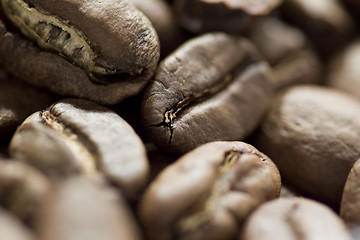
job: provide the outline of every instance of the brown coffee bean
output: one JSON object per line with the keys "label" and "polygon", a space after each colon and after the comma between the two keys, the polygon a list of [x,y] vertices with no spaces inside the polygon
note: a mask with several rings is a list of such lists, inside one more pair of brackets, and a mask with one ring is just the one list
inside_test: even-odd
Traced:
{"label": "brown coffee bean", "polygon": [[239,226],[252,210],[265,201],[279,196],[281,183],[279,173],[273,162],[266,156],[250,145],[242,142],[212,142],[199,147],[180,158],[173,164],[163,170],[151,184],[144,194],[140,210],[141,217],[148,239],[154,240],[179,239],[183,240],[192,239],[232,239],[238,232]]}
{"label": "brown coffee bean", "polygon": [[273,73],[272,81],[273,89],[276,90],[290,85],[302,83],[319,83],[321,78],[321,70],[322,66],[314,51],[309,46],[305,35],[299,30],[275,18],[268,18],[253,26],[249,33],[249,37],[260,52],[272,67]]}
{"label": "brown coffee bean", "polygon": [[238,239],[245,240],[271,240],[276,239],[280,240],[301,239],[309,239],[350,240],[351,238],[349,231],[339,217],[328,207],[315,201],[304,198],[299,198],[293,197],[291,198],[282,198],[268,202],[259,207],[249,218],[246,223],[243,230],[243,236]]}
{"label": "brown coffee bean", "polygon": [[282,13],[287,21],[304,30],[310,38],[325,59],[333,53],[350,38],[353,32],[354,28],[352,19],[337,0],[319,0],[315,1],[307,0],[284,0],[282,7]]}
{"label": "brown coffee bean", "polygon": [[147,180],[149,168],[145,148],[141,140],[127,123],[115,113],[108,109],[86,100],[74,99],[68,99],[55,104],[45,111],[34,113],[19,127],[10,143],[10,154],[13,158],[22,159],[37,167],[48,176],[55,180],[60,181],[67,177],[82,173],[91,176],[101,173],[111,182],[120,187],[129,198],[134,198],[144,186]]}
{"label": "brown coffee bean", "polygon": [[360,80],[358,76],[360,75],[360,69],[358,66],[360,59],[360,41],[358,40],[345,48],[340,54],[333,59],[329,67],[327,83],[329,86],[337,88],[345,91],[353,95],[360,97]]}
{"label": "brown coffee bean", "polygon": [[84,178],[78,177],[76,178],[71,178],[60,184],[52,197],[48,200],[38,228],[39,235],[45,240],[49,239],[56,240],[78,240],[82,239],[93,240],[120,240],[118,239],[135,240],[140,239],[140,232],[136,223],[126,203],[113,188],[110,188],[104,185],[93,183]]}
{"label": "brown coffee bean", "polygon": [[15,215],[24,222],[32,226],[36,224],[44,206],[45,200],[52,190],[51,184],[48,181],[41,173],[22,162],[13,160],[0,160],[0,205]]}
{"label": "brown coffee bean", "polygon": [[9,240],[34,240],[36,239],[33,233],[26,227],[15,217],[9,213],[0,208],[0,239]]}
{"label": "brown coffee bean", "polygon": [[12,135],[15,131],[18,126],[24,121],[26,117],[35,112],[43,109],[49,106],[58,99],[56,96],[41,90],[29,85],[23,83],[14,77],[10,76],[6,76],[5,78],[0,78],[0,141],[9,141]]}
{"label": "brown coffee bean", "polygon": [[351,227],[360,227],[360,191],[359,193],[360,187],[359,183],[360,177],[360,160],[357,160],[350,172],[347,178],[342,197],[340,211],[341,216],[347,224]]}
{"label": "brown coffee bean", "polygon": [[160,149],[176,154],[182,154],[204,143],[219,140],[236,140],[245,138],[257,125],[265,109],[271,92],[270,73],[267,63],[263,61],[252,44],[247,40],[222,33],[205,34],[186,42],[174,52],[161,62],[154,80],[147,87],[144,94],[142,109],[142,117],[151,139]]}
{"label": "brown coffee bean", "polygon": [[194,33],[199,33],[212,31],[243,32],[255,21],[262,17],[267,15],[279,5],[283,0],[240,1],[220,0],[215,1],[201,0],[175,0],[173,4],[174,6],[175,12],[181,25],[186,29]]}
{"label": "brown coffee bean", "polygon": [[284,182],[298,190],[300,194],[304,194],[328,204],[337,209],[339,205],[346,178],[353,164],[360,156],[360,124],[358,120],[360,116],[360,102],[351,96],[330,88],[311,85],[303,85],[290,88],[276,96],[262,122],[255,146],[268,155],[278,166]]}
{"label": "brown coffee bean", "polygon": [[[18,77],[34,85],[46,88],[57,93],[91,99],[104,104],[114,104],[127,97],[137,94],[143,88],[154,72],[159,58],[159,46],[157,34],[146,17],[126,0],[115,1],[77,0],[71,1],[25,0],[1,0],[2,11],[6,18],[24,35],[21,35],[8,24],[0,24],[0,60],[4,65],[4,67]],[[37,47],[32,43],[36,41]]]}

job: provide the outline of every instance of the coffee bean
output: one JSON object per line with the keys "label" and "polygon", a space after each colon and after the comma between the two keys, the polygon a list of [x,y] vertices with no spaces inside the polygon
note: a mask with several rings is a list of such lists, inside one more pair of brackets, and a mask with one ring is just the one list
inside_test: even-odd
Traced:
{"label": "coffee bean", "polygon": [[52,190],[52,186],[45,177],[35,169],[19,161],[11,160],[6,160],[0,159],[0,206],[11,212],[24,222],[29,225],[33,226],[36,225],[45,203],[45,200]]}
{"label": "coffee bean", "polygon": [[135,240],[140,239],[140,232],[134,218],[131,213],[129,208],[126,203],[113,188],[103,185],[93,183],[84,178],[79,177],[75,177],[60,183],[54,195],[48,200],[37,231],[42,239],[65,240],[77,239],[100,240],[107,240],[124,239]]}
{"label": "coffee bean", "polygon": [[283,17],[284,16],[285,20],[305,31],[317,48],[319,52],[325,59],[341,47],[340,46],[347,42],[352,35],[354,30],[353,22],[351,18],[340,3],[336,0],[319,0],[315,1],[303,0],[285,0],[281,8]]}
{"label": "coffee bean", "polygon": [[0,237],[1,239],[22,240],[34,240],[36,239],[34,234],[26,227],[15,217],[11,214],[7,212],[0,208]]}
{"label": "coffee bean", "polygon": [[347,46],[342,52],[332,59],[332,61],[328,69],[328,76],[327,83],[329,86],[337,88],[347,92],[355,96],[360,96],[359,89],[360,91],[360,81],[358,76],[360,75],[360,70],[358,67],[358,63],[360,60],[360,41],[356,41]]}
{"label": "coffee bean", "polygon": [[185,43],[174,52],[161,62],[154,80],[147,87],[144,94],[142,109],[142,117],[151,139],[160,149],[176,154],[185,153],[202,144],[217,140],[233,140],[244,139],[257,125],[266,107],[271,92],[270,75],[269,68],[249,41],[222,33],[210,33],[195,38]]}
{"label": "coffee bean", "polygon": [[322,65],[314,52],[311,48],[304,34],[299,30],[275,18],[268,18],[254,25],[249,33],[249,37],[253,42],[264,57],[268,61],[272,67],[273,73],[272,81],[273,89],[276,90],[290,85],[302,83],[319,83],[321,79],[322,71],[321,73]]}
{"label": "coffee bean", "polygon": [[89,101],[77,99],[62,100],[45,111],[34,113],[19,127],[10,143],[10,154],[13,158],[22,159],[37,167],[53,180],[60,181],[67,177],[83,173],[91,177],[101,173],[111,182],[120,187],[129,198],[134,198],[144,186],[147,180],[149,169],[145,149],[143,143],[133,130],[125,121],[112,111]]}
{"label": "coffee bean", "polygon": [[289,88],[276,96],[262,122],[255,146],[270,157],[278,166],[284,182],[298,190],[300,194],[304,194],[328,204],[338,210],[344,185],[349,172],[353,164],[360,156],[360,149],[359,132],[360,126],[358,120],[360,116],[360,102],[351,96],[330,88],[311,85],[305,85]]}
{"label": "coffee bean", "polygon": [[260,239],[265,240],[276,239],[280,240],[299,239],[313,239],[350,240],[351,237],[347,229],[339,217],[328,207],[315,201],[304,198],[289,197],[291,198],[282,198],[268,202],[259,207],[249,218],[246,223],[243,230],[243,236],[238,239],[245,240],[256,240]]}
{"label": "coffee bean", "polygon": [[360,159],[354,165],[351,170],[347,178],[342,197],[340,211],[341,216],[347,224],[351,227],[356,227],[360,226],[360,204],[359,200],[360,200],[359,188],[360,188],[359,184],[360,174],[359,176],[360,170]]}
{"label": "coffee bean", "polygon": [[[82,97],[106,104],[114,104],[127,97],[137,94],[145,85],[155,70],[159,56],[159,46],[157,34],[146,17],[125,0],[117,1],[86,1],[78,0],[74,1],[14,0],[1,0],[2,10],[8,20],[28,38],[19,34],[8,25],[0,24],[0,60],[8,70],[18,77],[34,85],[43,87],[60,94]],[[31,43],[36,41],[37,47]]]}
{"label": "coffee bean", "polygon": [[173,239],[232,239],[239,230],[239,226],[252,210],[265,201],[279,196],[280,190],[280,176],[274,163],[266,156],[250,145],[242,142],[212,142],[195,149],[182,157],[168,167],[164,169],[150,185],[143,197],[140,212],[142,220],[148,239],[160,240]]}
{"label": "coffee bean", "polygon": [[184,28],[194,33],[199,33],[212,31],[243,32],[250,27],[253,22],[261,17],[268,15],[273,10],[283,1],[281,0],[274,0],[236,1],[222,0],[218,1],[198,0],[175,0],[173,4],[179,22]]}

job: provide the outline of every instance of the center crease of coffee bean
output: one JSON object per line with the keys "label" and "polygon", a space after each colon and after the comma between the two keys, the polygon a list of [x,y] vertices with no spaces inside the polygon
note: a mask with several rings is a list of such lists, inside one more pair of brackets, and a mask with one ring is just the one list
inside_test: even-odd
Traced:
{"label": "center crease of coffee bean", "polygon": [[62,113],[56,114],[51,113],[52,109],[51,107],[50,110],[41,112],[41,116],[47,126],[59,133],[63,137],[67,139],[65,142],[68,148],[72,151],[74,156],[78,162],[83,172],[87,175],[94,175],[97,171],[97,165],[99,161],[96,158],[86,147],[86,146],[82,144],[79,138],[70,128],[66,127],[63,123],[59,122],[57,118]]}
{"label": "center crease of coffee bean", "polygon": [[84,69],[92,80],[96,80],[96,75],[103,75],[122,74],[121,70],[113,69],[97,66],[95,62],[98,56],[93,50],[89,41],[85,35],[78,29],[70,25],[68,21],[61,19],[38,7],[31,6],[22,0],[0,0],[4,12],[9,19],[24,35],[33,40],[42,48],[47,50],[56,52],[73,64]]}
{"label": "center crease of coffee bean", "polygon": [[149,125],[152,127],[158,127],[160,126],[168,128],[170,132],[170,135],[168,143],[168,148],[171,149],[171,143],[173,139],[174,131],[175,125],[174,127],[174,122],[180,118],[182,112],[186,109],[190,108],[196,104],[207,100],[219,93],[228,87],[229,87],[232,82],[235,81],[236,77],[248,67],[249,61],[247,60],[242,63],[234,67],[233,70],[223,76],[222,79],[215,84],[211,87],[199,92],[190,94],[189,96],[185,96],[182,92],[183,99],[179,101],[172,107],[166,110],[164,114],[163,121],[160,123]]}
{"label": "center crease of coffee bean", "polygon": [[226,153],[224,159],[217,169],[212,186],[207,194],[201,198],[191,207],[187,213],[178,220],[175,227],[175,232],[178,234],[185,234],[188,232],[194,231],[201,226],[212,220],[212,216],[218,204],[218,200],[225,194],[231,191],[232,186],[236,182],[229,182],[229,176],[233,172],[233,168],[235,164],[240,161],[243,154],[243,152],[231,151]]}

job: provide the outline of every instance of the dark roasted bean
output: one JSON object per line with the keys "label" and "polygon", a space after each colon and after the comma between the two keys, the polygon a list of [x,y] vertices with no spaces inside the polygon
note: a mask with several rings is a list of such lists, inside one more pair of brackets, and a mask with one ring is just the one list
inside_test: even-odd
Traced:
{"label": "dark roasted bean", "polygon": [[[152,75],[156,67],[159,56],[159,46],[157,34],[146,17],[126,0],[114,1],[102,1],[92,0],[88,1],[78,0],[67,1],[63,0],[1,0],[1,9],[6,17],[26,38],[11,27],[0,23],[0,60],[4,65],[4,67],[18,77],[34,85],[43,87],[60,94],[86,98],[105,104],[114,104],[127,97],[137,94],[145,85]],[[36,47],[33,42],[37,43]]]}
{"label": "dark roasted bean", "polygon": [[280,175],[274,163],[266,156],[250,145],[242,142],[212,142],[199,147],[180,158],[173,164],[163,170],[151,184],[146,191],[142,200],[140,212],[145,230],[149,239],[154,240],[166,240],[177,239],[182,240],[199,239],[220,240],[231,239],[238,234],[239,226],[252,210],[265,201],[279,196],[280,190]]}
{"label": "dark roasted bean", "polygon": [[257,125],[266,107],[271,91],[270,74],[268,66],[260,57],[253,45],[247,40],[222,33],[212,33],[200,36],[185,43],[173,53],[163,60],[158,69],[154,80],[148,86],[145,91],[142,109],[142,117],[150,137],[154,143],[164,150],[172,153],[179,154],[187,152],[201,144],[217,140],[233,140],[244,139]]}
{"label": "dark roasted bean", "polygon": [[270,157],[278,165],[283,181],[298,190],[300,194],[304,194],[328,204],[336,209],[339,207],[342,191],[349,172],[352,166],[360,156],[360,143],[359,139],[360,133],[360,102],[351,96],[330,88],[310,85],[303,85],[290,88],[278,94],[273,101],[261,125],[255,146]]}
{"label": "dark roasted bean", "polygon": [[109,181],[120,187],[127,197],[135,198],[145,185],[147,180],[149,168],[145,148],[141,140],[127,123],[115,113],[106,108],[86,100],[70,99],[59,102],[47,110],[33,114],[19,127],[10,143],[10,154],[13,158],[22,159],[37,167],[47,175],[53,179],[62,181],[66,177],[81,173],[90,176],[95,176],[99,172],[106,176]]}

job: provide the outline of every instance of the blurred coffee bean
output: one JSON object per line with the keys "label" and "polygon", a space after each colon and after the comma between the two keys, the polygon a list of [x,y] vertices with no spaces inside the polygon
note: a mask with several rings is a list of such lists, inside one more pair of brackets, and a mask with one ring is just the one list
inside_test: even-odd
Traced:
{"label": "blurred coffee bean", "polygon": [[251,25],[253,23],[260,18],[266,16],[276,8],[283,0],[242,1],[220,0],[215,1],[201,0],[175,0],[173,3],[174,10],[178,20],[182,27],[191,32],[196,33],[200,33],[212,31],[220,31],[241,33],[248,29]]}
{"label": "blurred coffee bean", "polygon": [[56,191],[52,197],[48,199],[44,213],[41,218],[41,223],[38,227],[38,231],[41,239],[46,240],[50,239],[55,240],[134,240],[141,239],[141,234],[132,214],[126,203],[115,190],[104,185],[93,183],[82,177],[73,177],[59,184]]}
{"label": "blurred coffee bean", "polygon": [[333,240],[350,240],[352,239],[348,230],[339,217],[328,207],[315,201],[303,198],[291,197],[293,198],[282,198],[271,201],[260,206],[248,219],[243,230],[243,236],[238,239],[245,240],[272,240],[307,239],[318,240],[322,239]]}
{"label": "blurred coffee bean", "polygon": [[337,88],[345,91],[353,95],[360,97],[360,70],[359,66],[360,62],[360,40],[356,40],[356,41],[346,47],[339,55],[334,58],[330,64],[328,71],[328,76],[327,83],[329,86]]}
{"label": "blurred coffee bean", "polygon": [[159,37],[161,50],[160,52],[161,58],[165,57],[181,43],[185,38],[184,33],[182,33],[174,16],[171,8],[169,4],[164,0],[145,0],[147,1],[139,0],[130,0],[133,4],[147,16],[153,25]]}
{"label": "blurred coffee bean", "polygon": [[218,140],[236,140],[243,139],[252,132],[259,122],[264,112],[271,93],[270,70],[268,66],[251,43],[245,39],[222,33],[205,34],[186,42],[161,62],[154,80],[149,84],[145,90],[142,107],[142,117],[150,139],[162,150],[175,154],[185,153],[198,146],[205,143]]}
{"label": "blurred coffee bean", "polygon": [[38,223],[37,222],[42,210],[43,210],[46,198],[51,193],[52,189],[51,185],[45,177],[35,169],[19,161],[11,160],[6,160],[0,159],[0,205],[4,208],[11,212],[24,222],[32,226]]}
{"label": "blurred coffee bean", "polygon": [[142,221],[149,240],[164,240],[177,239],[181,240],[194,239],[219,239],[223,240],[232,239],[238,234],[239,226],[252,210],[265,201],[279,196],[281,182],[279,173],[274,163],[266,156],[252,146],[242,142],[213,142],[201,146],[188,153],[163,170],[150,185],[143,196],[140,211]]}
{"label": "blurred coffee bean", "polygon": [[0,208],[0,239],[5,240],[36,240],[36,239],[33,233],[19,221],[16,217],[11,214]]}
{"label": "blurred coffee bean", "polygon": [[270,157],[278,167],[284,182],[293,187],[300,193],[328,204],[338,210],[344,185],[349,172],[355,161],[360,158],[360,115],[360,102],[351,96],[334,89],[312,85],[302,85],[290,88],[278,94],[273,100],[262,122],[255,146]]}
{"label": "blurred coffee bean", "polygon": [[321,79],[322,69],[321,63],[312,49],[310,48],[305,36],[300,30],[289,25],[275,18],[267,18],[254,26],[249,33],[249,37],[260,52],[273,68],[273,74],[272,81],[273,89],[276,90],[290,85],[302,83],[319,83]]}
{"label": "blurred coffee bean", "polygon": [[354,165],[351,170],[347,178],[342,197],[340,212],[340,215],[349,226],[352,227],[360,226],[360,183],[359,185],[360,179],[360,159]]}
{"label": "blurred coffee bean", "polygon": [[138,10],[126,0],[108,1],[84,0],[64,1],[30,0],[1,0],[0,16],[7,18],[2,22],[0,20],[0,61],[6,69],[17,77],[33,85],[45,88],[61,95],[85,98],[104,104],[114,104],[130,96],[138,94],[144,87],[155,71],[159,57],[159,44],[157,35],[149,20]]}
{"label": "blurred coffee bean", "polygon": [[67,177],[81,173],[90,176],[95,176],[99,173],[105,175],[108,180],[116,185],[130,198],[135,198],[145,185],[148,177],[149,168],[145,148],[141,140],[127,123],[120,117],[110,110],[87,100],[73,99],[67,99],[57,103],[44,111],[34,113],[18,128],[11,141],[10,148],[10,155],[14,158],[23,160],[37,167],[53,180],[60,181]]}
{"label": "blurred coffee bean", "polygon": [[325,59],[337,50],[350,39],[354,31],[353,20],[338,1],[339,0],[284,0],[282,7],[282,14],[286,20],[303,30],[310,38],[323,58]]}
{"label": "blurred coffee bean", "polygon": [[9,141],[12,135],[16,129],[25,119],[27,117],[36,111],[38,111],[47,107],[57,100],[57,97],[54,95],[26,84],[11,76],[7,76],[0,79],[0,142],[5,142]]}

